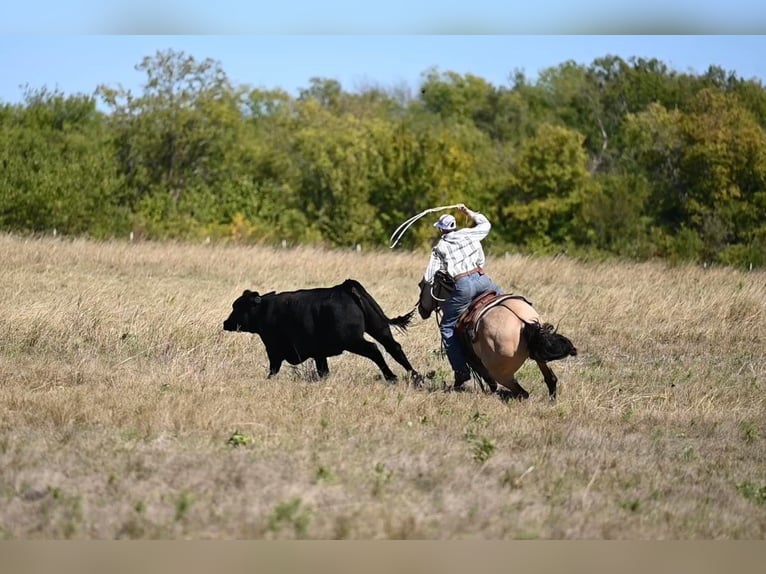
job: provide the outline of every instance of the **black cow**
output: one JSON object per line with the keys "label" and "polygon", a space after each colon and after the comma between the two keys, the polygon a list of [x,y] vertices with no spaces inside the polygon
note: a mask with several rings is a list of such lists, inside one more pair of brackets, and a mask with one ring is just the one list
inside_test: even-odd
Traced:
{"label": "black cow", "polygon": [[377,364],[386,380],[395,381],[398,377],[390,370],[376,344],[364,339],[365,332],[378,341],[395,360],[407,370],[415,384],[420,384],[422,377],[414,370],[398,342],[393,338],[390,324],[405,332],[415,311],[393,319],[388,318],[378,304],[359,282],[349,279],[334,287],[306,289],[279,293],[271,292],[263,295],[247,289],[233,302],[231,315],[222,323],[225,331],[244,331],[258,334],[264,343],[269,361],[269,377],[277,374],[284,360],[294,365],[311,358],[315,361],[318,375],[323,378],[329,374],[327,358],[347,351],[369,358]]}

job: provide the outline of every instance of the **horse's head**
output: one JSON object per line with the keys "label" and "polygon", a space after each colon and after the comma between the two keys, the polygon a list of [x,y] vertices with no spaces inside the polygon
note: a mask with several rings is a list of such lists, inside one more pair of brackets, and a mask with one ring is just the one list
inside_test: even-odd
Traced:
{"label": "horse's head", "polygon": [[420,292],[417,308],[422,319],[428,319],[433,311],[438,307],[438,303],[434,298],[432,292],[431,285],[422,278],[418,285]]}
{"label": "horse's head", "polygon": [[455,282],[453,278],[443,271],[439,270],[434,274],[433,284],[427,283],[424,278],[419,282],[420,294],[418,305],[418,310],[422,319],[427,319],[433,311],[437,309],[445,302],[449,299],[455,288]]}

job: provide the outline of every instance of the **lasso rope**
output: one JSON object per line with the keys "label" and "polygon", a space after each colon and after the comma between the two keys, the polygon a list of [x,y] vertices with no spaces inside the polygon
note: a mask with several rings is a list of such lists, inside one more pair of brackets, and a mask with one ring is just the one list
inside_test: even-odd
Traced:
{"label": "lasso rope", "polygon": [[443,210],[456,208],[459,204],[430,208],[410,218],[404,222],[395,230],[390,239],[391,243],[389,247],[393,249],[400,240],[407,229],[419,219],[430,213]]}

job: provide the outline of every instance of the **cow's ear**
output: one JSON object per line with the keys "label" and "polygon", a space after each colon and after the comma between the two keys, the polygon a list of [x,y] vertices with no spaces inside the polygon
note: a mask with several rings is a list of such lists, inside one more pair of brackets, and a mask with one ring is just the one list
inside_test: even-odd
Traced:
{"label": "cow's ear", "polygon": [[261,298],[261,297],[257,291],[254,291],[246,290],[244,294],[250,302],[254,303],[256,304],[260,302]]}

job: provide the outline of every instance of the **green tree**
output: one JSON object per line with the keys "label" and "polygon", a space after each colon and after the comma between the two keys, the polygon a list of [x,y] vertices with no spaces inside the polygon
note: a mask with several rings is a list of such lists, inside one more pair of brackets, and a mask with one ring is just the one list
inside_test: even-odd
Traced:
{"label": "green tree", "polygon": [[587,155],[584,148],[582,135],[562,127],[544,124],[538,130],[534,137],[522,143],[513,165],[513,170],[501,195],[500,226],[506,238],[513,243],[538,251],[548,251],[573,240],[575,233],[573,227],[574,215],[590,182]]}
{"label": "green tree", "polygon": [[110,124],[121,172],[124,176],[131,207],[136,215],[136,224],[151,234],[190,233],[198,223],[215,222],[233,214],[223,213],[219,207],[230,205],[226,193],[240,194],[252,192],[252,182],[247,182],[241,169],[243,157],[247,152],[241,110],[243,91],[232,86],[219,63],[209,59],[200,62],[184,53],[170,50],[157,52],[153,57],[147,57],[135,68],[148,76],[142,94],[137,96],[125,89],[100,86],[97,92],[110,110]]}
{"label": "green tree", "polygon": [[631,258],[642,259],[657,255],[657,250],[651,241],[651,220],[647,215],[647,202],[651,192],[651,185],[643,175],[631,173],[616,173],[598,176],[585,188],[579,212],[575,213],[574,234],[579,245]]}
{"label": "green tree", "polygon": [[56,90],[26,88],[24,105],[6,106],[0,117],[0,206],[0,226],[6,229],[49,232],[54,229],[67,234],[90,234],[101,237],[120,230],[128,216],[120,207],[119,187],[120,183],[112,153],[106,138],[101,114],[97,111],[94,98],[80,94],[67,96]]}
{"label": "green tree", "polygon": [[704,244],[703,257],[707,260],[718,260],[720,254],[725,253],[728,245],[749,244],[766,229],[763,223],[763,212],[759,210],[766,187],[766,133],[752,113],[744,108],[734,94],[703,90],[696,98],[693,112],[687,116],[684,126],[687,143],[681,166],[688,191],[684,207],[685,214],[690,226],[698,232]]}
{"label": "green tree", "polygon": [[763,231],[763,190],[766,183],[766,133],[752,113],[745,109],[734,93],[708,88],[698,93],[688,107],[688,111],[668,110],[659,104],[650,105],[645,112],[629,116],[626,121],[627,140],[631,143],[632,161],[636,168],[643,170],[652,185],[647,211],[665,238],[666,254],[679,253],[688,258],[731,262],[740,258],[732,253],[751,259],[760,260],[758,253]]}

